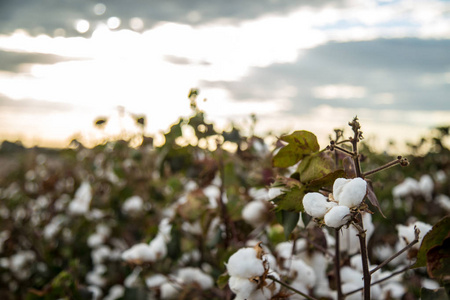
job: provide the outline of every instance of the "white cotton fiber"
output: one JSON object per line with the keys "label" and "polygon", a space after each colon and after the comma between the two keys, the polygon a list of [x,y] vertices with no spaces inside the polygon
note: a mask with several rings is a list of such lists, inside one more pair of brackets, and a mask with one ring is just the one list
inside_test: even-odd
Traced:
{"label": "white cotton fiber", "polygon": [[231,291],[233,291],[236,295],[242,299],[248,299],[251,293],[256,290],[257,286],[257,283],[248,279],[249,278],[244,278],[235,276],[231,276],[229,279],[228,283]]}
{"label": "white cotton fiber", "polygon": [[228,262],[226,266],[230,276],[235,276],[243,278],[251,278],[255,276],[260,276],[265,272],[262,260],[258,259],[256,250],[252,248],[241,248],[229,258]]}
{"label": "white cotton fiber", "polygon": [[346,206],[339,206],[341,205],[333,207],[325,216],[324,219],[326,225],[330,227],[337,228],[338,228],[347,223],[349,220],[350,209]]}
{"label": "white cotton fiber", "polygon": [[337,205],[333,202],[328,202],[326,197],[325,196],[321,194],[316,192],[311,192],[313,193],[307,193],[303,198],[303,205],[306,213],[315,218],[323,218],[329,209]]}
{"label": "white cotton fiber", "polygon": [[155,252],[151,249],[149,245],[145,243],[140,243],[133,246],[129,249],[123,252],[122,255],[122,259],[128,262],[138,263],[147,262],[153,262],[157,259],[156,258]]}
{"label": "white cotton fiber", "polygon": [[419,237],[419,242],[414,245],[413,248],[419,249],[422,242],[424,236],[431,230],[432,226],[428,224],[418,221],[414,223],[409,225],[410,226],[405,226],[400,224],[396,226],[398,233],[401,245],[405,246],[414,240],[415,236],[414,226],[418,226],[416,227],[420,230]]}
{"label": "white cotton fiber", "polygon": [[254,227],[257,227],[264,224],[267,220],[268,212],[268,205],[267,201],[257,200],[249,202],[242,211],[242,216],[243,218],[246,222]]}
{"label": "white cotton fiber", "polygon": [[361,203],[365,196],[367,191],[367,185],[366,181],[359,177],[352,179],[348,179],[338,178],[335,182],[333,186],[333,196],[335,200],[339,202],[339,205],[348,206],[346,207],[352,208],[357,206]]}

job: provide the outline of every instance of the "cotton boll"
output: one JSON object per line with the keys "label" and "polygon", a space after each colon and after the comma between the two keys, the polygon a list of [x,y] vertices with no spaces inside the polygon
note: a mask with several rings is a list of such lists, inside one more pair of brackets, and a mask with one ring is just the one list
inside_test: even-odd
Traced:
{"label": "cotton boll", "polygon": [[325,196],[321,194],[316,192],[311,192],[313,193],[307,193],[303,198],[303,205],[306,213],[315,218],[323,218],[326,213],[333,207],[337,204],[333,202],[328,202],[326,197]]}
{"label": "cotton boll", "polygon": [[298,281],[302,281],[306,286],[310,288],[313,287],[316,281],[316,276],[313,269],[302,260],[300,259],[293,259],[290,263],[290,276],[295,276],[294,280]]}
{"label": "cotton boll", "polygon": [[132,215],[134,214],[141,213],[143,210],[144,203],[143,199],[139,196],[135,195],[125,200],[125,201],[122,206],[122,211],[126,214]]}
{"label": "cotton boll", "polygon": [[145,279],[146,286],[149,288],[155,288],[160,286],[168,281],[167,277],[161,274],[157,274],[150,276]]}
{"label": "cotton boll", "polygon": [[419,188],[426,201],[428,201],[428,202],[432,200],[432,196],[434,189],[434,183],[430,175],[426,174],[424,175],[422,175],[419,181]]}
{"label": "cotton boll", "polygon": [[[359,287],[362,287],[357,284],[352,282],[347,282],[349,283],[344,283],[341,288],[343,293],[345,294],[357,289],[361,288]],[[349,295],[344,298],[347,300],[359,300],[363,299],[363,297],[362,292],[356,292],[356,293]]]}
{"label": "cotton boll", "polygon": [[102,289],[97,286],[93,285],[89,286],[88,285],[87,289],[92,295],[92,300],[96,300],[101,299],[101,298],[103,294]]}
{"label": "cotton boll", "polygon": [[432,226],[428,224],[418,221],[408,226],[405,226],[400,224],[396,226],[400,240],[400,243],[404,246],[405,246],[414,240],[415,236],[415,232],[414,229],[415,225],[420,231],[419,236],[419,241],[412,247],[418,249],[419,249],[422,242],[424,236],[431,230]]}
{"label": "cotton boll", "polygon": [[341,279],[343,283],[353,283],[359,288],[363,286],[363,274],[359,271],[355,269],[351,268],[347,266],[345,266],[340,269]]}
{"label": "cotton boll", "polygon": [[160,259],[166,256],[167,254],[167,246],[163,235],[162,234],[158,234],[150,243],[149,246],[149,250],[153,253],[156,260]]}
{"label": "cotton boll", "polygon": [[442,194],[441,194],[437,196],[435,200],[438,205],[442,208],[448,212],[450,212],[450,197],[446,195]]}
{"label": "cotton boll", "polygon": [[349,180],[342,180],[342,178],[338,178],[335,182],[333,186],[337,191],[333,190],[333,196],[335,200],[339,202],[339,205],[343,205],[352,208],[357,206],[361,203],[365,196],[367,191],[367,182],[361,178],[359,177]]}
{"label": "cotton boll", "polygon": [[125,288],[121,285],[117,285],[119,284],[112,286],[109,290],[108,295],[103,298],[105,300],[115,300],[123,297],[125,293]]}
{"label": "cotton boll", "polygon": [[419,185],[418,181],[412,178],[408,177],[401,183],[393,188],[392,193],[395,199],[396,198],[403,198],[410,195],[416,195],[420,193]]}
{"label": "cotton boll", "polygon": [[235,276],[231,276],[229,279],[228,284],[230,288],[230,290],[242,299],[246,299],[249,298],[250,294],[257,289],[257,283],[247,278],[244,278]]}
{"label": "cotton boll", "polygon": [[256,250],[253,248],[241,248],[229,258],[228,262],[226,266],[230,276],[235,276],[243,278],[251,278],[255,276],[261,276],[265,271],[262,260],[258,259]]}
{"label": "cotton boll", "polygon": [[289,259],[292,255],[293,243],[291,242],[281,242],[276,246],[275,251],[278,257],[284,258],[285,259]]}
{"label": "cotton boll", "polygon": [[243,218],[246,222],[254,227],[257,227],[264,224],[267,220],[269,210],[268,209],[268,203],[265,201],[255,200],[257,201],[252,201],[247,204],[246,205],[242,211],[242,216]]}
{"label": "cotton boll", "polygon": [[177,277],[182,283],[187,284],[195,283],[197,284],[204,290],[212,288],[214,284],[213,278],[209,275],[204,273],[204,272],[197,268],[190,267],[186,267],[186,268],[179,269],[177,273]]}
{"label": "cotton boll", "polygon": [[160,288],[160,295],[161,299],[166,300],[177,299],[177,298],[179,294],[179,290],[175,284],[171,282],[166,282],[162,284]]}
{"label": "cotton boll", "polygon": [[133,246],[129,249],[123,252],[121,258],[122,256],[122,259],[128,262],[139,264],[145,262],[153,262],[156,260],[156,256],[155,252],[151,249],[149,245],[145,243],[140,243]]}
{"label": "cotton boll", "polygon": [[[382,286],[382,295],[383,293],[382,299],[400,299],[402,298],[406,291],[404,286],[400,283],[396,282],[390,282]],[[389,298],[388,297],[389,294]]]}
{"label": "cotton boll", "polygon": [[125,287],[130,288],[138,285],[139,283],[139,276],[142,270],[142,268],[138,267],[136,267],[131,274],[126,277],[124,281],[124,283]]}
{"label": "cotton boll", "polygon": [[324,220],[326,225],[330,227],[337,228],[338,228],[342,226],[348,222],[350,217],[350,215],[349,217],[350,211],[349,207],[345,206],[335,206],[325,215]]}
{"label": "cotton boll", "polygon": [[268,191],[268,197],[269,199],[273,199],[283,194],[283,188],[281,187],[270,187]]}
{"label": "cotton boll", "polygon": [[69,204],[68,210],[69,214],[76,215],[81,215],[87,213],[89,210],[92,197],[91,187],[89,183],[90,182],[84,181],[80,186],[76,192],[74,198]]}

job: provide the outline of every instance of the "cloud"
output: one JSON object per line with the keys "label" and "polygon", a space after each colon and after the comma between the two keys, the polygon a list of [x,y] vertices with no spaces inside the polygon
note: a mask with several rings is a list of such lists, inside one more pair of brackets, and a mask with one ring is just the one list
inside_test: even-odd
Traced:
{"label": "cloud", "polygon": [[[274,64],[264,68],[252,68],[248,75],[236,82],[208,81],[203,82],[205,87],[222,88],[230,92],[230,96],[237,101],[252,98],[267,101],[273,99],[286,88],[290,89],[295,88],[297,92],[287,98],[293,103],[289,113],[300,115],[308,114],[315,106],[326,104],[335,107],[352,108],[356,111],[361,108],[374,109],[422,110],[450,110],[450,103],[447,98],[450,91],[449,76],[450,62],[450,40],[409,39],[380,39],[369,41],[338,43],[330,43],[307,50],[306,49],[294,64]],[[352,97],[357,97],[361,101],[345,101]],[[332,103],[323,98],[333,98]],[[440,84],[429,84],[435,82]]]}
{"label": "cloud", "polygon": [[4,71],[9,72],[18,73],[26,71],[28,65],[29,67],[34,64],[40,64],[45,65],[54,64],[60,62],[72,60],[76,60],[76,58],[70,58],[57,55],[38,53],[29,53],[10,51],[6,51],[0,50],[0,71]]}

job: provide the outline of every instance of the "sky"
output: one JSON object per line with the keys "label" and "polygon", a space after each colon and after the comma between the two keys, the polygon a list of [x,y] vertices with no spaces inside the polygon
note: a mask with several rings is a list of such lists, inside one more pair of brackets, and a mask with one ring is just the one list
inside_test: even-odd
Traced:
{"label": "sky", "polygon": [[[138,0],[73,1],[67,0],[0,0],[0,140],[20,141],[27,146],[66,147],[74,136],[89,146],[105,137],[138,130],[131,116],[142,115],[147,117],[146,134],[155,136],[168,129],[181,116],[191,115],[187,94],[192,87],[200,89],[199,106],[219,130],[226,130],[232,122],[247,129],[251,113],[258,117],[256,133],[262,135],[271,132],[278,135],[296,130],[309,130],[316,134],[323,145],[335,128],[348,128],[347,123],[356,115],[360,120],[366,137],[381,150],[390,140],[414,142],[437,126],[450,125],[450,1],[426,0],[393,0],[298,1],[288,0],[231,1],[169,0],[164,1]],[[99,116],[110,120],[102,131],[93,125]]]}

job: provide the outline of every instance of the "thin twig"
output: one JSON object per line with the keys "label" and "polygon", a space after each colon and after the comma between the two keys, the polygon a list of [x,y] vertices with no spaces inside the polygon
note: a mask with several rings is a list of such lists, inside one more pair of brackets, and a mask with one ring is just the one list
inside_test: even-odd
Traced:
{"label": "thin twig", "polygon": [[[409,269],[410,269],[412,265],[410,265],[406,267],[392,273],[388,276],[371,283],[371,286],[378,284],[391,278],[399,274],[403,273]],[[344,298],[345,297],[363,290],[365,288],[359,288],[344,294]]]}
{"label": "thin twig", "polygon": [[269,275],[266,277],[276,282],[294,292],[308,299],[313,300],[317,300],[317,299],[302,292],[281,281],[274,277],[275,276]]}
{"label": "thin twig", "polygon": [[383,267],[401,254],[406,251],[410,249],[414,244],[418,243],[419,239],[420,230],[415,226],[414,228],[415,230],[415,239],[410,243],[398,252],[394,254],[390,257],[384,261],[376,267],[370,271],[370,274],[372,274]]}

